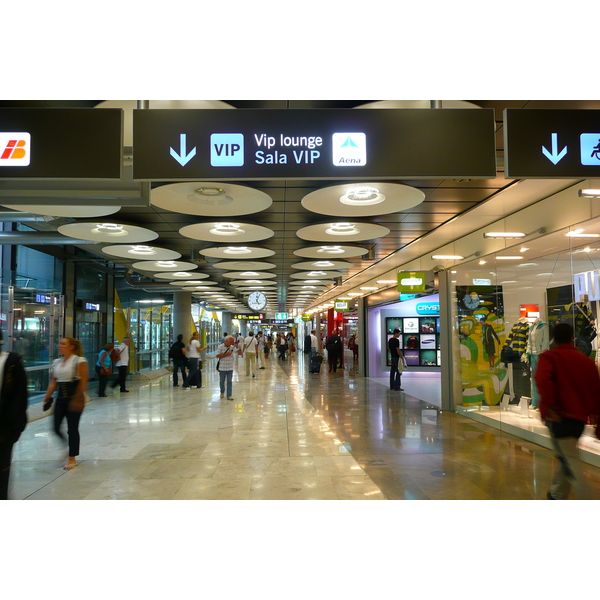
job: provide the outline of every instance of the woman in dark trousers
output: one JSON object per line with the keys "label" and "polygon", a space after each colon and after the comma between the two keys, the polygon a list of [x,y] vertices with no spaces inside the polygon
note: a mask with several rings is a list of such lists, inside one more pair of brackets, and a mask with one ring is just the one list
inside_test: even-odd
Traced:
{"label": "woman in dark trousers", "polygon": [[170,357],[173,361],[173,387],[179,387],[178,372],[181,371],[182,379],[183,383],[186,379],[186,361],[187,351],[184,343],[182,342],[183,338],[183,334],[178,334],[176,343],[175,341],[170,349],[169,354]]}
{"label": "woman in dark trousers", "polygon": [[[19,438],[27,423],[27,376],[21,358],[17,353],[0,352],[0,485],[0,500],[7,500],[12,452],[13,445]],[[0,344],[4,342],[0,330]]]}
{"label": "woman in dark trousers", "polygon": [[83,354],[80,340],[68,337],[64,337],[58,344],[58,353],[63,357],[54,361],[51,379],[44,399],[45,411],[51,404],[51,398],[54,391],[58,388],[58,396],[55,403],[54,414],[54,431],[58,437],[64,440],[65,438],[60,429],[63,420],[67,418],[68,452],[68,461],[63,468],[68,471],[76,466],[76,458],[79,454],[80,440],[79,429],[78,429],[82,411],[75,406],[72,400],[75,395],[86,391],[88,379],[88,363]]}
{"label": "woman in dark trousers", "polygon": [[95,370],[98,377],[99,384],[98,391],[98,397],[107,397],[105,392],[109,374],[102,374],[102,368],[108,369],[110,371],[112,364],[110,354],[114,347],[114,343],[109,343],[104,346],[102,351],[100,351],[97,361],[95,365]]}

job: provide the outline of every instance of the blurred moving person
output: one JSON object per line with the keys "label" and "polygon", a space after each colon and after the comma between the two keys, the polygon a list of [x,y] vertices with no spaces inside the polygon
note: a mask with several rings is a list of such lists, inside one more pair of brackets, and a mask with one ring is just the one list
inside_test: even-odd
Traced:
{"label": "blurred moving person", "polygon": [[175,341],[169,350],[169,357],[173,362],[173,387],[178,387],[179,385],[178,372],[181,371],[182,379],[182,383],[185,382],[186,374],[187,350],[183,341],[183,334],[178,334],[176,343]]}
{"label": "blurred moving person", "polygon": [[[13,445],[16,443],[27,424],[27,405],[28,401],[27,384],[27,376],[21,358],[17,353],[0,351],[0,500],[8,500],[9,479]],[[0,330],[0,344],[3,344],[3,336]]]}

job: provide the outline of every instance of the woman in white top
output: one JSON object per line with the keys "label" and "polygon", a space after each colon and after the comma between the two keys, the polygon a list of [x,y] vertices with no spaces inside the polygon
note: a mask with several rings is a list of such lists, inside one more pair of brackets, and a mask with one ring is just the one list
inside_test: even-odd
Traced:
{"label": "woman in white top", "polygon": [[185,380],[182,387],[183,390],[189,390],[191,382],[195,381],[198,388],[202,388],[202,378],[201,371],[198,367],[199,357],[200,359],[200,352],[206,351],[206,347],[200,349],[199,332],[194,332],[188,346],[188,350],[187,357],[189,361],[188,369],[189,368],[188,375]]}
{"label": "woman in white top", "polygon": [[54,431],[62,440],[66,439],[60,430],[61,422],[66,416],[68,428],[67,432],[69,449],[67,462],[63,469],[70,470],[76,465],[76,457],[79,453],[80,439],[78,427],[82,412],[83,406],[72,402],[73,397],[86,391],[88,380],[88,367],[87,360],[83,357],[81,342],[75,338],[66,337],[61,339],[58,345],[58,351],[63,357],[54,361],[51,380],[44,398],[44,409],[50,408],[52,393],[58,388],[58,396],[56,400],[54,411]]}

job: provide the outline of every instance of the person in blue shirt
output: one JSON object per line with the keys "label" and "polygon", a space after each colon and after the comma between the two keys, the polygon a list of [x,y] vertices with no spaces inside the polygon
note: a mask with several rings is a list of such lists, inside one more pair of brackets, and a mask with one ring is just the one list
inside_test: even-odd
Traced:
{"label": "person in blue shirt", "polygon": [[114,343],[107,343],[99,353],[95,366],[95,370],[97,374],[99,383],[98,392],[98,397],[107,397],[105,392],[111,370],[112,363],[110,354],[114,348]]}

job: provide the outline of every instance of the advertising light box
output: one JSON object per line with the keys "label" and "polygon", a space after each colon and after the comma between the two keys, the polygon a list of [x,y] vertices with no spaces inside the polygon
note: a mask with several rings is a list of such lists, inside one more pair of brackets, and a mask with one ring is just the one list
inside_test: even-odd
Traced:
{"label": "advertising light box", "polygon": [[460,109],[388,109],[384,110],[328,109],[148,110],[138,109],[133,113],[134,180],[163,180],[299,179],[430,178],[487,178],[496,177],[494,123],[493,109],[464,110]]}

